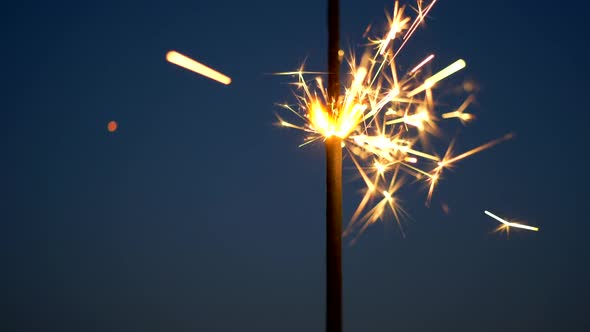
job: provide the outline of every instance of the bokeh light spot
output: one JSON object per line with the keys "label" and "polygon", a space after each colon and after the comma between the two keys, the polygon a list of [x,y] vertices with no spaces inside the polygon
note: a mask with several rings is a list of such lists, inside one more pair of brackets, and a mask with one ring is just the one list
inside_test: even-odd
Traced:
{"label": "bokeh light spot", "polygon": [[116,131],[118,127],[118,123],[115,121],[110,121],[107,126],[108,131],[111,132],[111,133]]}

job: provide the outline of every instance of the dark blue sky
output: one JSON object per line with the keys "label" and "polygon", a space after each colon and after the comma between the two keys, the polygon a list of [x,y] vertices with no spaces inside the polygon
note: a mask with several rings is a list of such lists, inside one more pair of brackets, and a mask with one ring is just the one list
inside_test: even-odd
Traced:
{"label": "dark blue sky", "polygon": [[[287,79],[267,74],[296,68],[306,57],[309,70],[325,70],[326,19],[324,1],[178,1],[140,2],[106,1],[91,3],[61,1],[13,3],[2,8],[3,61],[1,209],[0,331],[322,331],[324,327],[324,156],[321,144],[300,150],[301,135],[272,126],[277,102],[292,101]],[[344,248],[344,331],[587,331],[590,327],[587,300],[590,296],[587,238],[590,228],[585,215],[588,181],[585,166],[587,109],[587,32],[583,15],[585,2],[497,1],[439,0],[429,20],[408,45],[405,60],[436,52],[439,67],[461,56],[469,65],[463,76],[479,83],[477,121],[459,134],[459,147],[468,148],[514,130],[517,138],[464,161],[440,184],[431,209],[423,207],[424,192],[414,191],[403,197],[412,216],[403,239],[393,224],[372,226],[355,245]],[[366,24],[382,24],[394,0],[341,1],[343,47],[360,45]],[[163,55],[172,48],[228,73],[234,82],[226,87],[166,63]],[[514,232],[509,239],[491,232],[497,224],[482,213],[486,209],[540,226],[540,233]],[[345,184],[345,222],[359,200],[354,183]],[[120,127],[114,135],[105,131],[108,120],[118,120]],[[450,216],[440,212],[443,200],[451,206]]]}

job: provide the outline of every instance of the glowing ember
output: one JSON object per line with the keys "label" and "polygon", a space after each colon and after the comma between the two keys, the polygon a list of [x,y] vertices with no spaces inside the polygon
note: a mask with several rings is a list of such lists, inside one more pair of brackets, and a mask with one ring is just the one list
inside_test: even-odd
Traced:
{"label": "glowing ember", "polygon": [[[413,18],[405,14],[406,8],[395,2],[392,18],[388,18],[388,30],[379,39],[369,39],[371,46],[359,60],[351,55],[348,61],[350,72],[349,81],[340,83],[345,89],[337,100],[330,99],[320,76],[313,80],[306,80],[307,75],[322,73],[306,72],[301,68],[297,71],[278,74],[297,76],[297,82],[293,83],[298,92],[296,105],[280,105],[292,114],[297,123],[279,117],[279,124],[285,127],[297,129],[306,133],[305,141],[301,146],[333,136],[341,138],[347,155],[352,161],[366,186],[365,193],[354,213],[347,232],[358,226],[361,232],[369,225],[383,218],[389,210],[400,226],[400,218],[406,214],[399,204],[397,193],[402,184],[416,182],[403,179],[423,180],[428,186],[427,203],[431,200],[435,187],[442,175],[443,170],[452,167],[454,163],[512,137],[510,134],[457,155],[452,153],[453,143],[449,145],[443,158],[439,157],[428,138],[441,136],[437,124],[440,119],[457,119],[464,123],[473,119],[473,115],[465,112],[474,99],[471,95],[456,110],[437,115],[432,91],[441,81],[466,67],[466,61],[459,59],[430,76],[424,68],[432,64],[435,56],[432,54],[421,60],[407,72],[399,72],[394,58],[406,44],[436,2],[418,0],[416,14]],[[365,35],[371,33],[368,27]]]}
{"label": "glowing ember", "polygon": [[112,133],[116,131],[118,127],[118,123],[115,121],[109,121],[107,125],[107,130]]}

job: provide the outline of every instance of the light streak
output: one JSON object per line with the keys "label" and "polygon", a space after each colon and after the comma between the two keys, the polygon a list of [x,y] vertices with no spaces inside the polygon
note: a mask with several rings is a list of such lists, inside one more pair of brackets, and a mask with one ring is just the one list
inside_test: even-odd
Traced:
{"label": "light streak", "polygon": [[468,106],[472,103],[474,99],[474,95],[470,95],[460,106],[457,110],[450,112],[444,113],[441,115],[443,119],[455,118],[459,118],[460,119],[462,123],[464,123],[473,119],[474,115],[473,114],[465,113],[464,112]]}
{"label": "light streak", "polygon": [[433,0],[428,6],[426,9],[422,10],[422,5],[421,7],[422,1],[418,0],[418,10],[419,14],[418,17],[414,22],[406,34],[403,38],[403,42],[399,49],[397,51],[393,56],[395,58],[397,55],[403,48],[407,42],[416,30],[418,27],[424,20],[429,11],[430,11],[436,2],[438,0]]}
{"label": "light streak", "polygon": [[508,140],[514,137],[514,133],[508,133],[502,137],[487,143],[456,156],[449,159],[443,159],[440,164],[441,167],[444,167],[450,164],[470,156],[487,149],[492,147],[506,140]]}
{"label": "light streak", "polygon": [[435,55],[433,54],[431,54],[409,72],[411,74],[415,73],[416,72],[433,59]]}
{"label": "light streak", "polygon": [[508,229],[511,227],[523,229],[533,231],[539,231],[538,227],[529,226],[524,224],[513,222],[509,222],[486,210],[484,213],[494,219],[500,222],[505,227],[502,227]]}
{"label": "light streak", "polygon": [[166,60],[174,64],[209,78],[223,84],[228,85],[231,83],[231,78],[194,60],[175,51],[169,51],[166,55]]}
{"label": "light streak", "polygon": [[419,93],[431,88],[437,83],[447,77],[466,67],[465,60],[459,59],[452,64],[425,80],[423,84],[412,91],[408,93],[408,97],[412,97]]}

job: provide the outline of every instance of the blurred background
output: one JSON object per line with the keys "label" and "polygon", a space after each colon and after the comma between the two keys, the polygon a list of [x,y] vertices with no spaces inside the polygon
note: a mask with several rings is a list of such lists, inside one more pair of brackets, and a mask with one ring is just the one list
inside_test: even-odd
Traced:
{"label": "blurred background", "polygon": [[[277,103],[294,102],[288,78],[269,74],[296,69],[304,60],[309,71],[326,70],[326,4],[322,1],[104,1],[93,3],[61,1],[8,3],[2,8],[2,112],[0,194],[1,223],[0,324],[1,331],[324,331],[325,190],[323,145],[300,147],[302,134],[274,126]],[[404,238],[392,218],[369,228],[353,246],[346,238],[344,252],[344,331],[587,331],[590,327],[587,300],[590,295],[587,238],[590,229],[584,208],[588,178],[585,168],[587,109],[586,87],[588,50],[582,0],[561,4],[539,1],[455,1],[437,2],[424,28],[418,30],[398,60],[409,67],[432,52],[437,55],[432,67],[439,69],[458,58],[466,59],[468,68],[453,78],[454,84],[470,79],[478,84],[476,121],[456,134],[457,125],[448,134],[456,139],[459,152],[514,131],[516,138],[463,161],[439,185],[430,208],[424,206],[426,192],[419,183],[403,194],[404,206],[412,217],[403,224]],[[363,50],[365,26],[383,27],[394,0],[342,1],[341,6],[342,49]],[[227,87],[167,63],[164,57],[173,48],[231,76],[233,83]],[[484,209],[540,227],[540,232],[512,231],[510,237],[492,232],[498,223],[483,214]],[[344,223],[348,221],[362,195],[349,164],[344,173]],[[117,120],[118,129],[110,134],[106,124]]]}

